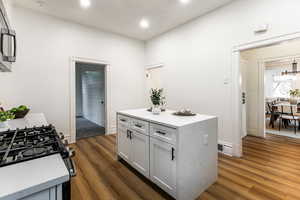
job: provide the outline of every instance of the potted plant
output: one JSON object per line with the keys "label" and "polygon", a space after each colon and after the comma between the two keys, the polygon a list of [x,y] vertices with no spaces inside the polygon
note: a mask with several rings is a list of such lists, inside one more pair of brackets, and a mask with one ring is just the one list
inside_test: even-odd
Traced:
{"label": "potted plant", "polygon": [[298,89],[294,89],[296,90],[290,90],[289,94],[290,92],[290,99],[289,100],[291,104],[297,104],[298,102],[298,100],[300,96],[300,90]]}
{"label": "potted plant", "polygon": [[162,96],[163,90],[164,89],[151,89],[151,93],[150,98],[151,100],[153,105],[152,109],[152,113],[155,114],[159,114],[161,112],[160,107],[161,102],[163,98]]}
{"label": "potted plant", "polygon": [[15,116],[14,115],[11,111],[0,111],[0,128],[4,128],[7,127],[7,121],[13,119],[14,119]]}
{"label": "potted plant", "polygon": [[13,108],[10,110],[15,116],[15,119],[24,118],[30,110],[27,106],[23,105],[19,105],[21,106]]}

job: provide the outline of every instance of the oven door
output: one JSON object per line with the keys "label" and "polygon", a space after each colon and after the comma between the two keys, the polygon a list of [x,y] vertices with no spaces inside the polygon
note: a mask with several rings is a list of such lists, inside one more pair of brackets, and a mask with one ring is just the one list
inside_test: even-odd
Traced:
{"label": "oven door", "polygon": [[70,175],[70,180],[67,182],[63,183],[62,187],[63,191],[63,198],[61,199],[66,200],[71,200],[71,178],[75,176],[76,176],[76,169],[74,161],[69,157],[63,159],[68,170]]}

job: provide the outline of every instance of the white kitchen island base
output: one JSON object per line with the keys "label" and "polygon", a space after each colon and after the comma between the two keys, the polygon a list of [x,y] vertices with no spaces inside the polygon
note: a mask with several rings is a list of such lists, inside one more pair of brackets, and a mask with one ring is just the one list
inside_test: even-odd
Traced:
{"label": "white kitchen island base", "polygon": [[178,200],[194,200],[206,189],[217,180],[217,118],[213,116],[199,115],[188,117],[181,117],[173,115],[173,111],[169,111],[163,112],[159,115],[154,115],[144,109],[120,111],[117,114],[117,150],[118,156],[127,162],[134,168],[157,185],[166,192]]}

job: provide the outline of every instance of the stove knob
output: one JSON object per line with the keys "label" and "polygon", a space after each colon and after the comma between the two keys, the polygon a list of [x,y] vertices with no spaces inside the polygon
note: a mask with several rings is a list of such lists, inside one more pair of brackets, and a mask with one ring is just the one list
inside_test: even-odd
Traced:
{"label": "stove knob", "polygon": [[59,133],[59,138],[62,140],[65,138],[63,134],[64,133]]}
{"label": "stove knob", "polygon": [[68,141],[66,139],[64,140],[63,141],[64,145],[68,146],[66,145],[68,145]]}
{"label": "stove knob", "polygon": [[68,153],[69,153],[69,157],[74,157],[75,155],[76,154],[74,149],[73,148],[69,148]]}

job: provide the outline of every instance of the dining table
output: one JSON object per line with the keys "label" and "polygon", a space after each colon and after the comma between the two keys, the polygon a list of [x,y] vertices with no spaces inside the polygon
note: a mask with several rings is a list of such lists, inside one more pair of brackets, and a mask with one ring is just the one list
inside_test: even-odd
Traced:
{"label": "dining table", "polygon": [[[272,115],[271,113],[270,124],[274,129],[274,123],[279,117],[281,113],[282,112],[278,109],[283,106],[284,107],[295,107],[297,108],[297,112],[293,113],[294,116],[300,117],[300,104],[292,104],[289,102],[279,102],[277,103],[276,103],[272,105],[274,113],[273,111]],[[298,126],[299,131],[300,130],[300,126]]]}
{"label": "dining table", "polygon": [[276,108],[274,109],[278,108],[277,109],[282,106],[287,107],[297,107],[297,112],[292,114],[295,114],[293,115],[300,116],[300,104],[292,104],[289,102],[279,102],[272,105],[272,107]]}

